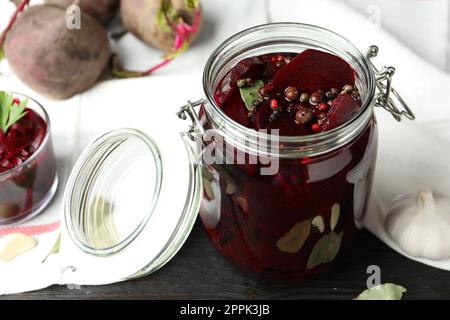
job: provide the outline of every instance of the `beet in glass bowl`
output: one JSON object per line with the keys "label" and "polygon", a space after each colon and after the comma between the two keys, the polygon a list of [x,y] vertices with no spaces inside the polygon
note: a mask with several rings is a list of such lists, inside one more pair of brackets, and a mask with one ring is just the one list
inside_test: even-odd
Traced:
{"label": "beet in glass bowl", "polygon": [[[279,23],[260,26],[242,32],[225,41],[211,56],[205,68],[203,82],[206,98],[184,108],[194,122],[192,129],[204,133],[213,130],[216,137],[202,142],[207,149],[213,145],[211,155],[224,161],[203,161],[203,182],[204,190],[200,216],[213,245],[223,255],[242,269],[264,275],[302,279],[325,272],[350,246],[363,219],[372,186],[377,150],[377,124],[374,114],[374,105],[388,109],[398,121],[403,115],[411,119],[415,118],[404,102],[400,101],[407,111],[399,111],[389,95],[393,68],[386,68],[378,72],[370,61],[377,53],[377,47],[371,47],[367,55],[363,55],[346,39],[330,31],[314,26],[291,23]],[[198,119],[193,110],[194,105],[201,105]],[[269,174],[262,172],[269,167],[275,167],[275,171]]]}
{"label": "beet in glass bowl", "polygon": [[[22,103],[26,107],[22,116],[5,130],[4,125],[0,131],[0,226],[18,223],[30,219],[40,213],[50,202],[57,190],[57,179],[56,166],[50,132],[50,124],[48,115],[41,105],[34,100],[20,94],[1,92],[3,105],[1,107],[4,111],[6,101],[14,100],[10,107],[11,111],[9,118],[14,120],[12,114],[18,111],[12,111]],[[6,122],[8,117],[3,116]]]}

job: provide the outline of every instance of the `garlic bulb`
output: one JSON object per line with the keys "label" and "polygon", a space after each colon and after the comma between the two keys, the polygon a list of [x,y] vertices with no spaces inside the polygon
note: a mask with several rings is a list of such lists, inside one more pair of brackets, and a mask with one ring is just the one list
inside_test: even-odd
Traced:
{"label": "garlic bulb", "polygon": [[394,200],[392,207],[386,219],[385,224],[386,229],[391,237],[400,247],[405,253],[418,258],[426,258],[432,260],[443,260],[450,257],[450,199],[442,195],[438,194],[433,195],[432,190],[426,189],[418,192],[417,196],[413,194],[404,195]]}

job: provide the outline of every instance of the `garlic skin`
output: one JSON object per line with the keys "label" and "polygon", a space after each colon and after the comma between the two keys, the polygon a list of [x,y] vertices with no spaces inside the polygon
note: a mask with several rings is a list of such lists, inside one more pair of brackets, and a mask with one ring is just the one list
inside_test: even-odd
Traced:
{"label": "garlic skin", "polygon": [[424,258],[437,261],[448,259],[450,256],[450,199],[440,194],[433,195],[432,191],[428,189],[420,190],[417,195],[411,194],[401,196],[394,200],[392,207],[385,221],[385,226],[387,231],[390,236],[400,247],[404,252],[411,256],[419,258]]}

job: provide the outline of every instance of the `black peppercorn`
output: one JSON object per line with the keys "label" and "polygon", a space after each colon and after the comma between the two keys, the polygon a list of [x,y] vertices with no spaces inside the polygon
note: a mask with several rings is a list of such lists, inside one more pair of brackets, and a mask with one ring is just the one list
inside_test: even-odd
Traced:
{"label": "black peppercorn", "polygon": [[272,122],[274,121],[278,118],[279,114],[279,109],[274,109],[272,113],[269,118],[269,121]]}
{"label": "black peppercorn", "polygon": [[336,97],[332,91],[330,90],[331,91],[327,91],[325,95],[328,100],[331,100],[336,98]]}

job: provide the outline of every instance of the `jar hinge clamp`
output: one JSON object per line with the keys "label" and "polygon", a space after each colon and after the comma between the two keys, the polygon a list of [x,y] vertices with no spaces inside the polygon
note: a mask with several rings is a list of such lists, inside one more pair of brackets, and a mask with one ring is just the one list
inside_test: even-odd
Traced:
{"label": "jar hinge clamp", "polygon": [[[397,91],[392,86],[392,80],[396,70],[393,66],[388,67],[384,67],[380,70],[377,69],[371,60],[378,55],[379,49],[377,46],[372,46],[366,51],[366,56],[374,71],[376,76],[376,85],[379,91],[375,97],[375,106],[380,107],[391,113],[391,114],[397,121],[401,121],[403,116],[410,120],[414,120],[415,116],[407,104]],[[394,97],[400,104],[404,110],[400,110],[394,100]]]}

